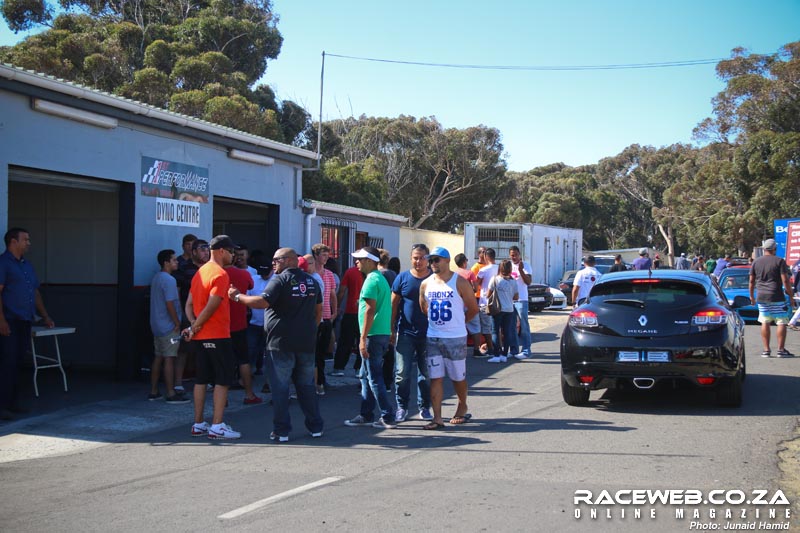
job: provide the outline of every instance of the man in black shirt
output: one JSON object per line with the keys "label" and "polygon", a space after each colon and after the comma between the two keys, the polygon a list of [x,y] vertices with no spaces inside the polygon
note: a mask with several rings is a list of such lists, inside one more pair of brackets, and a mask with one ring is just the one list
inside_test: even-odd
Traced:
{"label": "man in black shirt", "polygon": [[617,272],[622,272],[627,270],[626,266],[622,262],[622,257],[620,253],[615,256],[615,263],[611,267],[608,272],[610,273]]}
{"label": "man in black shirt", "polygon": [[[757,305],[759,313],[758,319],[761,324],[761,336],[764,349],[761,357],[770,357],[770,323],[775,322],[777,327],[778,349],[776,353],[778,357],[794,357],[785,347],[787,325],[791,316],[791,308],[793,300],[793,291],[789,276],[789,270],[783,258],[776,256],[776,241],[768,238],[763,244],[764,255],[755,260],[750,270],[749,287],[751,305]],[[788,305],[784,293],[789,297]]]}
{"label": "man in black shirt", "polygon": [[322,289],[314,278],[298,268],[298,258],[296,252],[289,248],[280,248],[275,254],[272,261],[275,273],[262,294],[250,296],[239,293],[234,287],[229,290],[229,298],[255,309],[266,309],[264,326],[266,335],[267,370],[272,392],[274,430],[269,439],[287,443],[291,425],[289,411],[289,389],[290,381],[294,382],[300,406],[305,416],[305,424],[312,437],[322,437],[323,426],[315,386],[314,375],[317,328],[322,316]]}

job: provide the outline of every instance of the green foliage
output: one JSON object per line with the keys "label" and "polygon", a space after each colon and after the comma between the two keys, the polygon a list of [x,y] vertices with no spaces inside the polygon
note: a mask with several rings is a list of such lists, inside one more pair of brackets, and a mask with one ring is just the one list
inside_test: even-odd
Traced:
{"label": "green foliage", "polygon": [[42,0],[3,0],[1,9],[3,17],[6,21],[10,29],[16,33],[20,31],[26,31],[36,26],[49,23],[52,18],[52,9]]}
{"label": "green foliage", "polygon": [[[11,28],[18,31],[52,23],[52,27],[13,46],[0,48],[0,61],[74,81],[161,107],[169,105],[171,109],[207,120],[223,120],[221,124],[278,140],[304,142],[303,133],[309,122],[308,114],[296,104],[278,101],[265,84],[251,92],[250,86],[264,74],[268,61],[277,58],[283,43],[270,0],[200,0],[196,2],[181,0],[127,0],[123,2],[104,0],[58,0],[63,12],[53,20],[53,8],[42,0],[2,0],[2,14]],[[236,111],[243,113],[238,119],[231,114]]]}

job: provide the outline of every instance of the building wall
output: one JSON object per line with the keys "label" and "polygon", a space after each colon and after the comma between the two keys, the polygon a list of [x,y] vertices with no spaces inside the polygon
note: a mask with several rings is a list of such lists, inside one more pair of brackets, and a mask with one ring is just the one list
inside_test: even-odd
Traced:
{"label": "building wall", "polygon": [[352,258],[343,256],[356,250],[355,233],[367,233],[370,238],[382,239],[382,247],[394,255],[398,252],[400,244],[400,229],[396,224],[389,222],[385,223],[379,219],[368,220],[363,217],[349,215],[344,207],[344,212],[331,212],[318,210],[316,215],[311,219],[310,238],[311,242],[296,249],[303,253],[311,253],[310,247],[317,243],[322,242],[322,225],[328,223],[336,224],[340,223],[349,228],[352,233],[349,240],[350,245],[343,248],[343,255],[340,260],[342,271],[353,265]]}
{"label": "building wall", "polygon": [[[149,330],[142,315],[147,299],[147,288],[158,267],[154,256],[163,248],[180,249],[182,236],[189,232],[206,239],[212,238],[215,196],[271,206],[270,223],[280,225],[277,240],[286,246],[303,246],[303,215],[299,205],[302,187],[299,165],[278,160],[271,167],[230,159],[221,137],[218,145],[169,132],[121,121],[115,129],[105,129],[32,110],[30,97],[0,89],[0,233],[6,232],[10,222],[19,225],[30,222],[33,242],[31,261],[38,272],[45,274],[57,264],[66,278],[54,280],[60,289],[50,291],[50,307],[60,310],[56,318],[80,327],[78,333],[65,342],[76,366],[107,368],[116,366],[120,375],[130,377],[131,369],[139,367],[138,357],[147,357],[148,345],[139,338]],[[156,197],[141,195],[142,163],[143,156],[207,169],[209,180],[209,203],[200,203],[200,227],[185,227],[156,224]],[[9,172],[53,176],[50,182],[14,183],[11,190],[35,190],[23,196],[29,207],[9,203],[24,201],[22,195],[9,194]],[[74,258],[88,249],[92,250],[75,269],[59,265],[58,256]],[[91,190],[92,182],[116,186],[116,194],[96,195]],[[95,310],[103,315],[102,331],[95,330],[91,317]],[[119,354],[120,347],[130,343],[133,338],[139,353]],[[61,179],[77,181],[70,190],[59,187]],[[37,194],[48,198],[47,216],[38,201]],[[46,255],[42,256],[43,246],[43,230],[48,238]],[[43,219],[49,221],[46,228],[41,229]],[[105,248],[101,242],[105,237],[109,242]],[[82,190],[81,179],[89,185]],[[91,236],[91,247],[85,240]]]}
{"label": "building wall", "polygon": [[[427,245],[430,249],[437,246],[445,247],[450,253],[452,259],[459,253],[464,253],[464,235],[459,235],[436,231],[420,229],[414,229],[403,226],[400,230],[400,246],[397,255],[400,258],[402,269],[411,269],[410,259],[411,247],[415,244],[422,243]],[[455,263],[451,263],[451,268],[455,268]]]}

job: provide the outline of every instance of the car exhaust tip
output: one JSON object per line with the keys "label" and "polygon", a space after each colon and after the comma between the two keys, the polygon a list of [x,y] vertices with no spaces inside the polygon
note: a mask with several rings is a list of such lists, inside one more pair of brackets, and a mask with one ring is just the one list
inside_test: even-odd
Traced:
{"label": "car exhaust tip", "polygon": [[633,384],[639,389],[643,390],[647,390],[651,389],[654,385],[655,381],[653,378],[633,378]]}

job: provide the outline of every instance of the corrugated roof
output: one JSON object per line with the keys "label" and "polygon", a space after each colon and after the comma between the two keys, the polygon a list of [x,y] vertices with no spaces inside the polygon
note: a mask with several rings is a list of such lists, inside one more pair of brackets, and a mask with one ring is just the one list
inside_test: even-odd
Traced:
{"label": "corrugated roof", "polygon": [[131,113],[156,119],[246,143],[317,161],[318,155],[314,152],[268,139],[252,134],[160,108],[56,77],[21,68],[0,62],[0,77],[21,83],[50,90],[76,98],[115,108]]}

